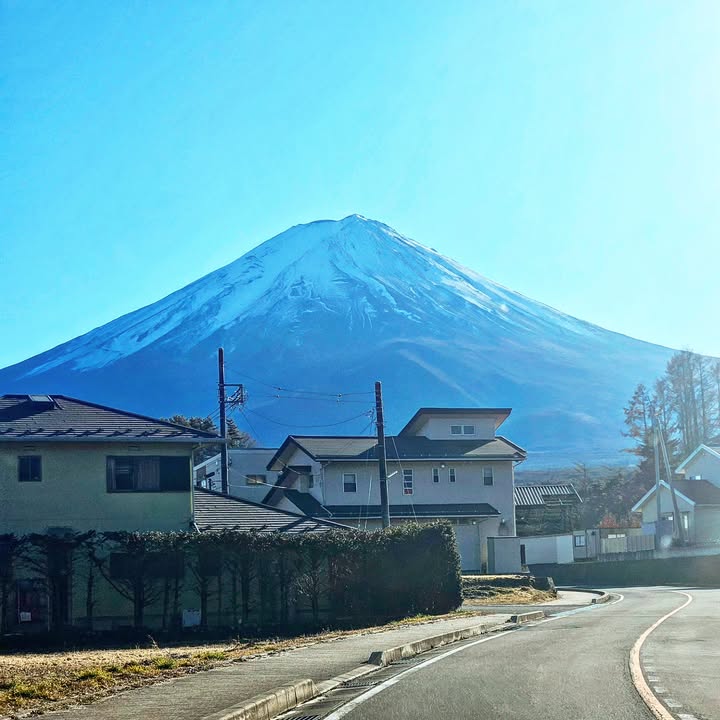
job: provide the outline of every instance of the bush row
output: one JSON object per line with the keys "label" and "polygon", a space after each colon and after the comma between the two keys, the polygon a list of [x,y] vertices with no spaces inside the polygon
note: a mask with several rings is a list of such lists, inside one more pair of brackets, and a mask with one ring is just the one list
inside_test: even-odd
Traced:
{"label": "bush row", "polygon": [[[0,632],[17,629],[15,589],[20,578],[31,576],[42,579],[47,592],[47,629],[61,630],[73,624],[92,630],[99,616],[117,615],[114,626],[131,621],[136,630],[152,624],[168,631],[182,627],[182,609],[189,606],[200,609],[199,628],[287,628],[304,620],[318,626],[349,625],[422,613],[439,614],[452,610],[461,604],[460,562],[453,531],[448,523],[406,524],[375,532],[348,530],[306,534],[257,533],[231,530],[203,532],[141,533],[118,532],[12,536],[0,536]],[[74,611],[69,609],[72,595]]]}

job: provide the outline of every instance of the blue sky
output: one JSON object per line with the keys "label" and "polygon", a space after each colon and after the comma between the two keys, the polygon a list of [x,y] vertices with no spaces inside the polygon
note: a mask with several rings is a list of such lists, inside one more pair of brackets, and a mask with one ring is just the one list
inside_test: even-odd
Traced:
{"label": "blue sky", "polygon": [[361,0],[264,2],[85,2],[0,0],[0,269],[4,300],[0,318],[0,367],[21,360],[159,298],[239,256],[267,238],[297,223],[358,213],[382,221],[507,286],[581,318],[650,341],[720,355],[720,280],[720,82],[720,2],[613,2]]}

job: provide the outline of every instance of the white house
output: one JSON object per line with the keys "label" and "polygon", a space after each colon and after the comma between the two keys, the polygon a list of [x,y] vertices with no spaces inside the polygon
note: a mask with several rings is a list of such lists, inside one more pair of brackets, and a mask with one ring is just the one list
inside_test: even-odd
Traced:
{"label": "white house", "polygon": [[[676,477],[673,481],[676,492],[678,507],[689,541],[695,543],[720,543],[720,447],[701,445],[676,469]],[[644,524],[655,523],[657,519],[655,492],[654,486],[632,508],[633,512],[641,512]],[[661,486],[661,520],[675,522],[673,505],[669,485],[663,480]]]}
{"label": "white house", "polygon": [[[515,534],[514,498],[514,466],[526,458],[526,451],[495,432],[512,411],[506,408],[421,408],[396,436],[387,436],[386,445],[390,515],[392,523],[414,520],[448,519],[454,524],[464,570],[480,570],[487,559],[487,537]],[[290,435],[268,463],[268,472],[279,472],[277,483],[266,495],[263,502],[272,506],[325,518],[364,529],[380,528],[381,517],[376,438],[364,436],[304,436]]]}
{"label": "white house", "polygon": [[[232,496],[255,502],[261,503],[267,494],[270,487],[276,484],[279,473],[267,470],[267,465],[276,453],[277,448],[252,448],[231,449],[228,452],[228,494]],[[221,491],[221,455],[217,454],[194,467],[194,484],[205,489]]]}

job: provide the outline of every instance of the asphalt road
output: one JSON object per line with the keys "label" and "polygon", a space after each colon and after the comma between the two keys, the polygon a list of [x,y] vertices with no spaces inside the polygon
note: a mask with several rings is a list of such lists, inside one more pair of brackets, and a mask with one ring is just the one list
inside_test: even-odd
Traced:
{"label": "asphalt road", "polygon": [[[629,667],[630,651],[638,639],[655,622],[687,601],[687,597],[670,588],[632,588],[619,590],[623,600],[591,608],[583,608],[510,632],[470,641],[434,652],[408,668],[398,667],[396,673],[324,717],[330,720],[411,720],[455,718],[506,720],[650,720],[654,718],[634,688]],[[660,625],[646,640],[640,655],[643,664],[653,663],[644,675],[673,718],[684,720],[720,718],[720,629],[718,621],[720,590],[688,590],[694,601]],[[312,715],[312,705],[304,706],[305,715]]]}

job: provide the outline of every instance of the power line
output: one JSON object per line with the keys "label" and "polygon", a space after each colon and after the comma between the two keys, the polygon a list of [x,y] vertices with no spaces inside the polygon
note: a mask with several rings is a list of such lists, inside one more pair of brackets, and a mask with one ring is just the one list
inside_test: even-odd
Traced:
{"label": "power line", "polygon": [[371,412],[370,409],[364,412],[349,418],[333,423],[306,425],[290,424],[281,422],[268,417],[252,409],[247,408],[247,412],[250,412],[264,420],[283,427],[298,428],[322,428],[333,427],[351,422],[362,417],[369,417]]}
{"label": "power line", "polygon": [[250,375],[246,372],[238,369],[227,366],[234,373],[240,376],[280,392],[290,392],[298,394],[310,395],[334,398],[347,396],[372,395],[372,391],[329,392],[287,388],[279,384],[270,383],[259,379]]}

